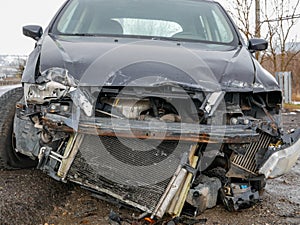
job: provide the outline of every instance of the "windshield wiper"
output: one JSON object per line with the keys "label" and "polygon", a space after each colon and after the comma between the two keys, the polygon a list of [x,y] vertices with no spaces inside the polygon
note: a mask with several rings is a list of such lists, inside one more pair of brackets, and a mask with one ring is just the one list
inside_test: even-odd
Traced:
{"label": "windshield wiper", "polygon": [[71,33],[73,34],[68,34],[66,35],[75,36],[97,36],[95,34],[83,33]]}
{"label": "windshield wiper", "polygon": [[162,40],[175,41],[179,42],[184,41],[182,39],[171,37],[164,37],[154,36],[150,38],[153,40]]}

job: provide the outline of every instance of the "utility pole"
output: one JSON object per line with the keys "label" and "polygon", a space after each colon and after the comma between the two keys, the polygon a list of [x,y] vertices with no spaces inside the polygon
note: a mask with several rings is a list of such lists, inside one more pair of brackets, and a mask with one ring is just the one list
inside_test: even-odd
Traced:
{"label": "utility pole", "polygon": [[[260,15],[261,13],[260,0],[255,0],[255,37],[260,38],[261,36],[261,17]],[[256,59],[259,59],[260,55],[259,52],[256,52]]]}

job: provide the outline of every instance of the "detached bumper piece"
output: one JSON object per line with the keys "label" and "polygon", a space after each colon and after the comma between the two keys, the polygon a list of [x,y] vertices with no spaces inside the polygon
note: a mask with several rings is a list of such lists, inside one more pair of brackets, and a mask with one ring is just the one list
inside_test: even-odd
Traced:
{"label": "detached bumper piece", "polygon": [[274,178],[282,175],[289,171],[295,164],[298,159],[300,155],[300,129],[298,129],[288,136],[288,142],[290,142],[290,146],[277,151],[274,151],[273,153],[264,164],[260,169],[258,173],[263,174],[268,178]]}

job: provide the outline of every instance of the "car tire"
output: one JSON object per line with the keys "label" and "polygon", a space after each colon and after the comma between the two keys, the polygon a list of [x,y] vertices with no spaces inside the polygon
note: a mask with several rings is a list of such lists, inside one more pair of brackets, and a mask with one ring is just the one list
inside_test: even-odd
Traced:
{"label": "car tire", "polygon": [[31,168],[36,166],[37,162],[26,156],[15,151],[14,144],[14,138],[13,127],[16,108],[16,104],[23,96],[23,88],[19,87],[21,88],[16,88],[9,91],[0,96],[0,169],[16,169]]}

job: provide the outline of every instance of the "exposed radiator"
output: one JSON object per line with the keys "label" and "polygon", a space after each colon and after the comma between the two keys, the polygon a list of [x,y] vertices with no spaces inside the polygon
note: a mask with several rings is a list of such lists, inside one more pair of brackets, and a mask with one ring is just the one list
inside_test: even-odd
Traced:
{"label": "exposed radiator", "polygon": [[190,151],[191,143],[178,143],[178,141],[164,141],[160,143],[155,140],[145,140],[124,138],[108,137],[109,136],[99,137],[90,135],[86,135],[79,149],[78,153],[70,170],[68,175],[69,179],[96,190],[107,193],[113,193],[114,197],[118,197],[121,200],[132,202],[136,204],[135,207],[140,206],[146,207],[148,211],[153,211],[180,162],[183,153]]}
{"label": "exposed radiator", "polygon": [[249,144],[247,149],[245,155],[236,155],[232,161],[232,164],[247,171],[251,173],[256,174],[257,167],[255,157],[257,153],[260,149],[267,148],[268,148],[269,145],[271,140],[271,136],[265,133],[262,133],[260,136],[259,140],[257,142],[253,142],[250,144]]}

